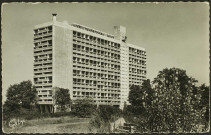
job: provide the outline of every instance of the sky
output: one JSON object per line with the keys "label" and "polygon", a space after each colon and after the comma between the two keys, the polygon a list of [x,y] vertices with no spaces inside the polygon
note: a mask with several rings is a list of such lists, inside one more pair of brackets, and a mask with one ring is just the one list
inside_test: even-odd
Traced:
{"label": "sky", "polygon": [[120,25],[125,26],[127,30],[126,34],[128,38],[127,42],[146,48],[147,54],[147,78],[153,80],[158,74],[158,72],[165,68],[170,68],[174,67],[186,70],[188,76],[196,78],[199,82],[198,84],[204,84],[209,85],[209,7],[208,3],[199,2],[189,3],[180,3],[59,3],[38,3],[34,4],[30,3],[14,3],[4,4],[2,7],[2,61],[2,97],[4,102],[5,100],[6,91],[10,85],[26,80],[33,80],[33,30],[35,25],[51,21],[52,19],[52,13],[57,13],[57,20],[62,22],[66,20],[70,24],[74,22],[83,25],[108,33],[113,34],[113,26]]}

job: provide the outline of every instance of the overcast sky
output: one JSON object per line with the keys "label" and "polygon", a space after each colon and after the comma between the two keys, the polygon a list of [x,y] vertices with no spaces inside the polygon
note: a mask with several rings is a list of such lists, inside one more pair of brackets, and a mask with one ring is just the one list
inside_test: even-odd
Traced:
{"label": "overcast sky", "polygon": [[2,38],[3,80],[3,100],[5,100],[6,89],[11,85],[26,80],[33,80],[33,29],[35,25],[42,23],[47,22],[52,20],[52,13],[57,13],[57,20],[62,21],[66,20],[70,24],[74,22],[102,31],[113,34],[113,26],[118,25],[126,26],[127,32],[128,42],[143,47],[147,49],[147,78],[153,80],[157,75],[159,71],[165,68],[177,67],[186,70],[188,75],[197,79],[201,85],[203,83],[209,84],[209,5],[206,3],[194,3],[135,3],[84,3],[80,4],[76,3],[51,4],[47,3],[30,4],[22,3],[12,3],[3,5],[2,20]]}

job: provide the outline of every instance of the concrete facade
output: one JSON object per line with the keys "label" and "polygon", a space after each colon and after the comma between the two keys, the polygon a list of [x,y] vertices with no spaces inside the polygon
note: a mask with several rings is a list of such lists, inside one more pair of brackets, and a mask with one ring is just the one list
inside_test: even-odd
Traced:
{"label": "concrete facade", "polygon": [[70,25],[66,22],[58,22],[54,16],[52,22],[49,22],[35,26],[34,33],[34,83],[38,92],[39,104],[46,105],[53,105],[53,97],[52,99],[53,91],[52,87],[57,87],[66,88],[70,90],[71,99],[73,100],[85,97],[92,97],[95,103],[99,105],[114,105],[119,106],[122,110],[124,103],[128,103],[127,99],[129,92],[129,88],[132,84],[139,85],[146,79],[146,53],[145,49],[131,44],[127,43],[126,28],[122,26],[114,26],[114,35],[109,34],[84,26],[75,23]]}
{"label": "concrete facade", "polygon": [[[61,27],[55,25],[54,27],[53,25],[53,76],[53,80],[52,87],[58,87],[68,89],[72,89],[72,84],[73,86],[72,79],[73,70],[72,63],[73,65],[72,44],[72,34],[73,32],[71,30]],[[72,97],[72,91],[69,92],[71,92],[70,94]]]}

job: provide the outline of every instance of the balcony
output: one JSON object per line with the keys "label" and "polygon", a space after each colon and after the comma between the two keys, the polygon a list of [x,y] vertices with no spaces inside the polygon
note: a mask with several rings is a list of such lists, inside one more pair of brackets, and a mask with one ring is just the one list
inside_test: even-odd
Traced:
{"label": "balcony", "polygon": [[52,40],[52,37],[48,38],[41,39],[35,40],[34,39],[34,43],[42,42],[43,41]]}
{"label": "balcony", "polygon": [[35,64],[33,65],[38,65],[42,64],[42,61],[38,61],[33,63]]}
{"label": "balcony", "polygon": [[46,52],[34,53],[34,56],[44,55],[48,54],[52,54],[52,51],[47,51],[49,52]]}
{"label": "balcony", "polygon": [[52,74],[47,74],[43,75],[34,75],[34,78],[47,77],[52,77]]}
{"label": "balcony", "polygon": [[52,83],[43,83],[42,86],[45,86],[43,87],[48,86],[52,87]]}
{"label": "balcony", "polygon": [[42,34],[43,37],[48,36],[52,36],[52,31],[48,31],[48,33]]}
{"label": "balcony", "polygon": [[86,87],[86,85],[85,84],[81,84],[77,83],[78,84],[73,84],[73,87]]}
{"label": "balcony", "polygon": [[41,71],[44,73],[49,72],[52,72],[52,69],[46,69]]}
{"label": "balcony", "polygon": [[[49,91],[47,90],[52,90],[52,88],[36,88],[37,91],[41,91],[44,90]],[[39,93],[43,93],[47,95],[48,94],[50,93],[48,92],[41,92]]]}
{"label": "balcony", "polygon": [[38,86],[43,86],[43,84],[42,83],[38,84],[38,83],[33,85]]}
{"label": "balcony", "polygon": [[46,46],[48,47],[43,47],[42,49],[43,51],[47,50],[51,50],[52,52],[52,46]]}
{"label": "balcony", "polygon": [[52,99],[52,97],[46,96],[47,97],[41,96],[43,97],[39,97],[39,99]]}
{"label": "balcony", "polygon": [[34,71],[34,73],[42,73],[42,70],[36,70],[38,71]]}
{"label": "balcony", "polygon": [[42,34],[38,35],[40,34],[34,34],[34,39],[39,38],[44,36]]}
{"label": "balcony", "polygon": [[34,47],[34,52],[38,52],[44,50],[42,48]]}
{"label": "balcony", "polygon": [[40,33],[46,32],[48,31],[44,28],[40,29],[39,28],[38,33]]}
{"label": "balcony", "polygon": [[43,65],[39,67],[43,68],[52,68],[52,64],[48,64],[50,65]]}

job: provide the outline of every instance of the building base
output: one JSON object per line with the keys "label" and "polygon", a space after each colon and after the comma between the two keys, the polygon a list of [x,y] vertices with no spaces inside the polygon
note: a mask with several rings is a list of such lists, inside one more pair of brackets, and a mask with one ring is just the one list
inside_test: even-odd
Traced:
{"label": "building base", "polygon": [[45,104],[40,105],[42,104],[40,104],[38,108],[39,108],[41,114],[46,113],[54,113],[54,109],[53,105]]}

